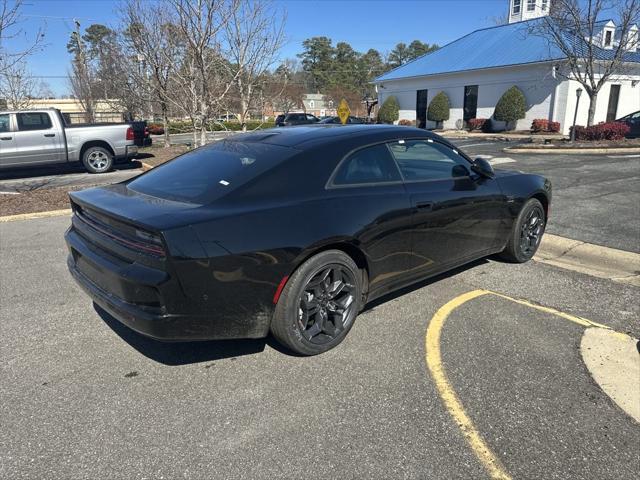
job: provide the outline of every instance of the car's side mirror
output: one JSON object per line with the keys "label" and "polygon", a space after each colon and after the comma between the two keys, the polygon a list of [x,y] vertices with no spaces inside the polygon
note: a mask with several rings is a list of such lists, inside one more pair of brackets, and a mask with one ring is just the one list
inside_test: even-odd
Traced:
{"label": "car's side mirror", "polygon": [[477,157],[471,165],[471,169],[477,174],[486,178],[495,178],[495,173],[489,161],[481,157]]}

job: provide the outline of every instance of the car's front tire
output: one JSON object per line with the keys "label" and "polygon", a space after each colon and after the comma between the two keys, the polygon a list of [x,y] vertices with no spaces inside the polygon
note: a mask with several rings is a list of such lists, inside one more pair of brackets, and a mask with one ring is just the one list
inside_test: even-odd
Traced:
{"label": "car's front tire", "polygon": [[114,158],[110,151],[102,147],[94,146],[86,149],[82,156],[82,161],[86,169],[91,173],[105,173],[111,170],[113,166]]}
{"label": "car's front tire", "polygon": [[315,255],[302,264],[289,279],[282,292],[277,304],[271,326],[271,331],[276,340],[293,351],[303,355],[315,355],[326,351],[336,346],[344,339],[351,328],[360,309],[362,294],[362,284],[361,273],[354,261],[341,250],[328,250]]}
{"label": "car's front tire", "polygon": [[516,263],[524,263],[530,260],[535,254],[539,246],[543,236],[546,225],[546,218],[545,211],[540,201],[532,197],[525,203],[513,225],[505,250],[499,255],[505,260]]}

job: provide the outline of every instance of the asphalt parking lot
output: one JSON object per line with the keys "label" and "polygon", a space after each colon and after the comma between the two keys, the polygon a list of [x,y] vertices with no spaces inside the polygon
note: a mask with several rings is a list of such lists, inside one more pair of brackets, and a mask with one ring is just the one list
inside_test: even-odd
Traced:
{"label": "asphalt parking lot", "polygon": [[[640,337],[637,288],[535,263],[513,265],[491,260],[481,261],[367,306],[344,343],[326,354],[309,358],[290,356],[270,340],[164,344],[140,337],[94,307],[67,274],[63,236],[69,217],[0,223],[0,347],[2,388],[0,392],[0,478],[488,478],[491,464],[507,478],[610,479],[636,478],[639,467],[640,428],[594,382],[580,357],[579,344],[586,327],[534,306],[542,305],[597,322],[636,338]],[[437,321],[440,317],[440,361],[452,389],[489,453],[477,455],[477,448],[446,403],[425,344]],[[460,296],[480,289],[483,294],[462,303]],[[440,314],[448,304],[446,321]]]}

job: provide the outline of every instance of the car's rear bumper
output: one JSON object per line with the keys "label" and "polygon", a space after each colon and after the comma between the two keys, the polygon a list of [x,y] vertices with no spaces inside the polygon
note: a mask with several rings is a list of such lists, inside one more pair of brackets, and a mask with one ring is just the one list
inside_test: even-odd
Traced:
{"label": "car's rear bumper", "polygon": [[120,267],[100,255],[89,245],[87,241],[72,228],[66,233],[65,238],[70,252],[67,263],[70,274],[95,303],[117,320],[138,333],[161,341],[183,341],[264,337],[266,333],[255,329],[250,322],[242,325],[214,314],[203,315],[187,313],[171,313],[165,305],[185,304],[180,287],[166,273],[135,264],[124,267]]}

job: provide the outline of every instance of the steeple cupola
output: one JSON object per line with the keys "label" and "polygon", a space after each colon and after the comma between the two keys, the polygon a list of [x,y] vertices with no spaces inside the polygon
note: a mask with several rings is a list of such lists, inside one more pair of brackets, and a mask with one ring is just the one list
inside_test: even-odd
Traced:
{"label": "steeple cupola", "polygon": [[549,14],[550,4],[552,0],[510,0],[509,13],[509,23],[512,23],[541,17]]}

